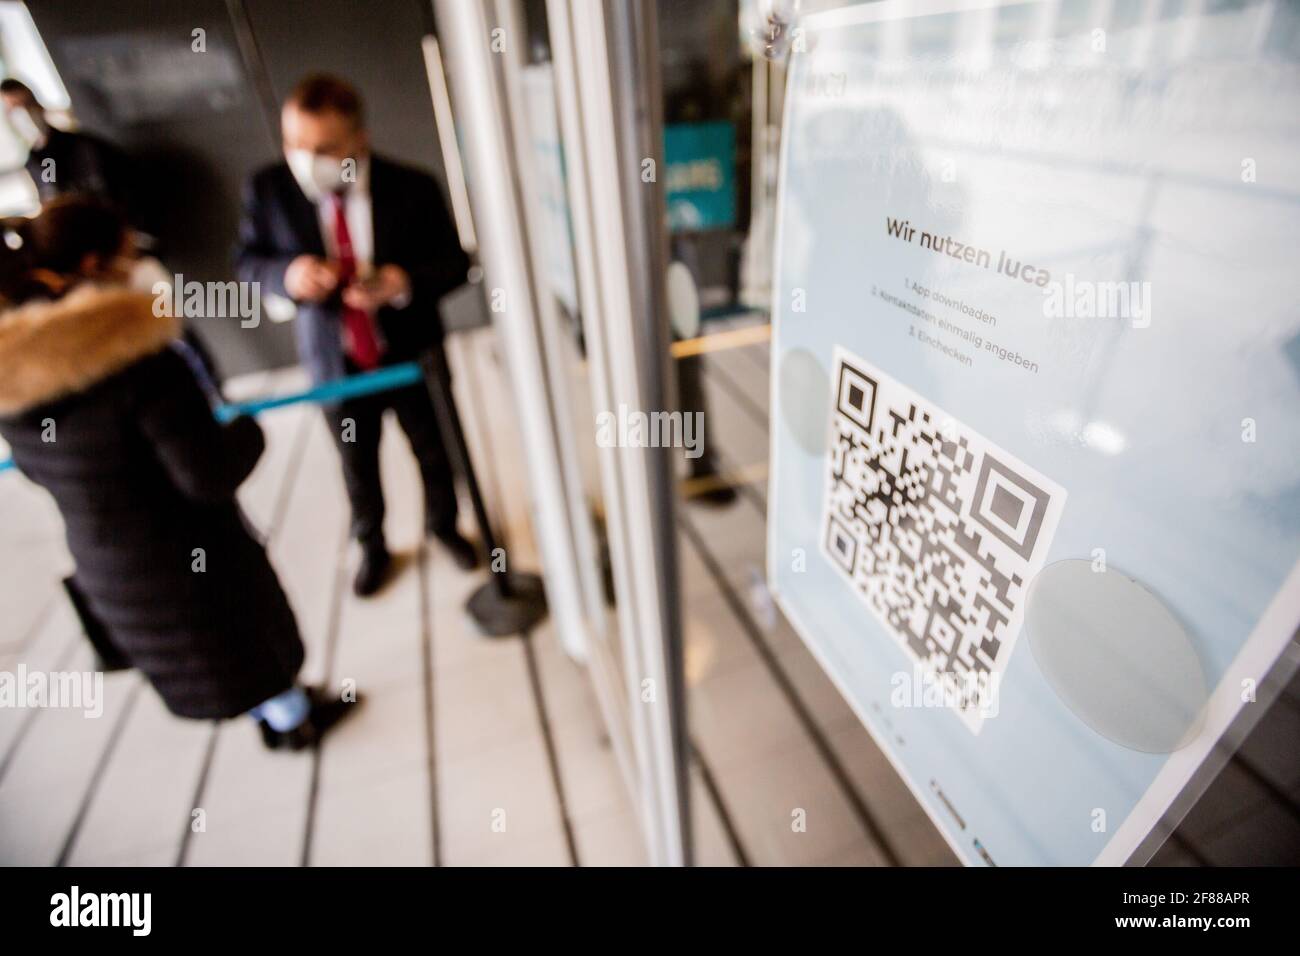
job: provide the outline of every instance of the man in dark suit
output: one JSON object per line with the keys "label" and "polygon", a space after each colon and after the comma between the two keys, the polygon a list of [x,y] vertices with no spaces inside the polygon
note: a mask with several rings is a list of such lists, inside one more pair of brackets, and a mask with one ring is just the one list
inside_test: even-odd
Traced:
{"label": "man in dark suit", "polygon": [[94,196],[109,201],[130,215],[132,208],[128,166],[123,156],[111,144],[87,133],[62,130],[48,123],[45,109],[31,89],[21,81],[11,77],[0,81],[0,101],[9,123],[29,150],[25,165],[42,203],[65,194],[76,193]]}
{"label": "man in dark suit", "polygon": [[[256,172],[246,189],[235,263],[241,280],[260,282],[262,295],[277,295],[297,303],[296,330],[301,359],[316,383],[415,359],[433,349],[436,367],[443,368],[438,299],[464,282],[469,265],[437,185],[429,175],[371,154],[359,94],[342,79],[316,74],[302,80],[287,99],[281,117],[286,161]],[[379,471],[379,446],[383,411],[393,409],[418,459],[424,485],[426,530],[443,543],[462,569],[476,565],[476,550],[457,532],[454,482],[428,393],[422,384],[341,402],[325,410],[339,451],[352,511],[351,531],[363,551],[353,590],[364,597],[381,588],[391,564],[383,533],[384,504]]]}

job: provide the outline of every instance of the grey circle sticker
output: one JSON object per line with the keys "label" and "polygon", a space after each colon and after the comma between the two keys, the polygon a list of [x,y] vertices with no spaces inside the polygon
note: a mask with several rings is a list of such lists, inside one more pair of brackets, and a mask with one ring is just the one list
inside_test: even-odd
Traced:
{"label": "grey circle sticker", "polygon": [[1077,717],[1097,733],[1122,746],[1145,753],[1170,753],[1190,743],[1202,728],[1209,693],[1200,657],[1184,627],[1157,596],[1113,567],[1097,572],[1090,561],[1073,559],[1053,563],[1035,576],[1026,596],[1024,626],[1035,661],[1059,697]]}
{"label": "grey circle sticker", "polygon": [[814,355],[806,349],[792,349],[783,355],[780,366],[781,417],[797,442],[806,451],[815,456],[820,456],[825,452],[829,414],[829,387],[828,374]]}
{"label": "grey circle sticker", "polygon": [[697,288],[689,267],[678,261],[671,262],[666,271],[667,302],[671,326],[678,339],[690,339],[699,335],[700,327],[700,302]]}

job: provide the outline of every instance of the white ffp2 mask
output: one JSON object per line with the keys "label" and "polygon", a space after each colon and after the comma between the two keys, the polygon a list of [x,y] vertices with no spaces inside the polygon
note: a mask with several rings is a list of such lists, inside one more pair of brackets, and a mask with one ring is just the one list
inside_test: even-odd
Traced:
{"label": "white ffp2 mask", "polygon": [[8,112],[8,118],[11,126],[18,137],[29,150],[38,149],[44,144],[46,137],[44,131],[26,108],[22,107],[17,107]]}
{"label": "white ffp2 mask", "polygon": [[298,149],[285,150],[286,160],[292,173],[306,196],[314,201],[325,195],[338,191],[348,185],[348,180],[344,177],[345,167],[344,161],[332,157],[315,154],[308,150]]}

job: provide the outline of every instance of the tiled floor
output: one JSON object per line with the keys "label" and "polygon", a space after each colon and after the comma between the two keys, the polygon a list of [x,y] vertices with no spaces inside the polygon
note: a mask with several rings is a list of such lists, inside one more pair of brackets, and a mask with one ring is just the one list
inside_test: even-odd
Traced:
{"label": "tiled floor", "polygon": [[[548,621],[528,636],[489,642],[472,636],[461,605],[476,581],[420,542],[418,474],[400,433],[391,428],[382,444],[390,542],[406,559],[401,573],[378,600],[358,601],[347,586],[354,557],[345,540],[346,505],[334,451],[320,415],[298,407],[264,414],[269,451],[241,493],[249,517],[265,534],[309,648],[305,677],[334,686],[353,680],[367,702],[315,755],[265,753],[250,720],[210,724],[174,719],[136,674],[108,675],[105,714],[91,721],[74,711],[0,709],[0,864],[633,865],[646,861],[636,822],[584,672],[565,655]],[[706,357],[710,439],[727,468],[751,477],[737,503],[723,509],[687,502],[678,514],[687,651],[694,825],[698,863],[714,865],[930,865],[956,862],[943,840],[762,588],[766,481],[767,350],[758,344]],[[50,500],[16,475],[0,476],[0,668],[61,669],[88,667],[89,652],[57,583],[70,566]],[[538,566],[527,517],[526,473],[506,401],[506,381],[488,330],[460,333],[451,350],[457,389],[485,492],[517,566]],[[291,386],[295,372],[240,381],[249,395]],[[1174,847],[1167,862],[1192,862],[1203,854]]]}

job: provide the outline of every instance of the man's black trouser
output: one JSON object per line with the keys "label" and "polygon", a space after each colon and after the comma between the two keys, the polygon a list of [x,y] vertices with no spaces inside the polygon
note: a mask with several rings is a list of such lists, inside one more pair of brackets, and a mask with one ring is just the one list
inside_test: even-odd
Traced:
{"label": "man's black trouser", "polygon": [[436,414],[426,386],[419,384],[348,400],[323,409],[339,452],[352,513],[351,534],[366,548],[377,548],[383,545],[385,506],[380,476],[379,449],[384,410],[393,410],[418,462],[425,492],[425,521],[427,529],[435,534],[448,534],[456,529],[457,504],[452,469],[439,432]]}

